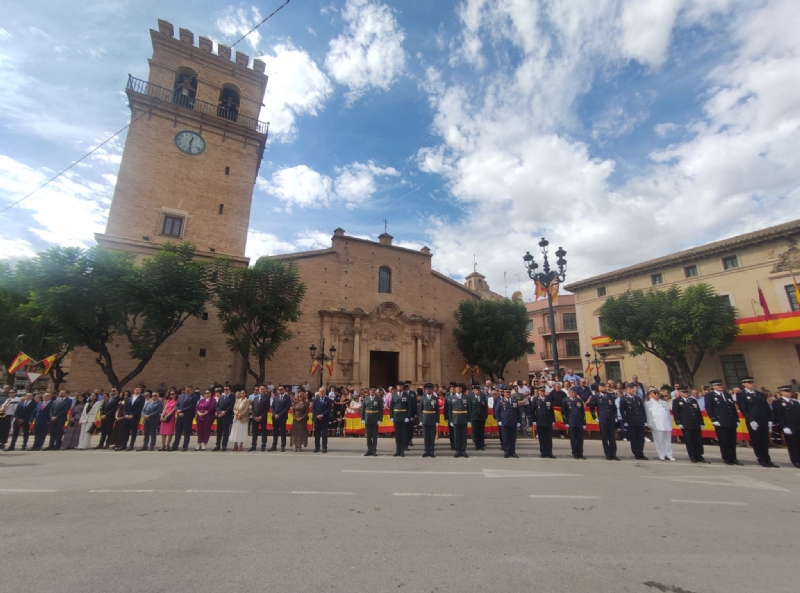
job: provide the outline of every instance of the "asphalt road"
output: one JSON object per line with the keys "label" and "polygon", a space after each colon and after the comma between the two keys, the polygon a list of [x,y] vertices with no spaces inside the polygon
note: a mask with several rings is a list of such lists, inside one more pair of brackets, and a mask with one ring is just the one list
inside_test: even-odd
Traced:
{"label": "asphalt road", "polygon": [[750,449],[738,449],[746,467],[723,466],[716,448],[707,448],[712,465],[692,465],[678,444],[678,462],[655,461],[651,443],[645,448],[652,461],[633,461],[626,443],[620,443],[621,462],[605,461],[599,441],[586,442],[586,462],[571,459],[568,440],[555,440],[556,460],[540,460],[535,440],[520,441],[520,459],[502,459],[497,441],[489,441],[488,451],[453,460],[446,440],[439,440],[437,459],[421,459],[421,439],[405,458],[392,458],[393,440],[381,438],[378,458],[363,458],[364,439],[331,439],[328,453],[108,452],[104,451],[18,452],[0,454],[0,592],[154,592],[297,591],[446,592],[555,591],[704,593],[750,591],[797,592],[797,551],[800,540],[800,471],[790,466],[782,449],[773,453],[780,470],[756,466]]}

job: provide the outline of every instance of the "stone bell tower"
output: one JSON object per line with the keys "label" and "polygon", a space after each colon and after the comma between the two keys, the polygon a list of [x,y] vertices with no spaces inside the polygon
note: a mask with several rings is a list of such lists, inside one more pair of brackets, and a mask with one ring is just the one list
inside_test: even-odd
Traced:
{"label": "stone bell tower", "polygon": [[200,257],[229,256],[242,263],[248,261],[244,257],[254,184],[267,139],[267,124],[257,120],[267,84],[264,62],[256,59],[249,68],[249,57],[237,50],[233,62],[230,48],[220,44],[215,55],[212,40],[201,36],[196,47],[192,31],[180,28],[177,40],[171,23],[159,19],[157,31],[150,30],[153,50],[147,82],[130,76],[126,90],[131,110],[132,124],[128,132],[105,234],[95,235],[99,244],[110,248],[134,251],[144,255],[152,254],[166,241],[192,241]]}

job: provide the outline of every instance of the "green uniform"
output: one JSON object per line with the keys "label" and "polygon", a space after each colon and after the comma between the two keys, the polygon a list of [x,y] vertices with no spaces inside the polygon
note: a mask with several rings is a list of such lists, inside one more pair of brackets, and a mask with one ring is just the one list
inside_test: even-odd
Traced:
{"label": "green uniform", "polygon": [[450,422],[452,425],[454,436],[454,444],[456,453],[455,457],[466,456],[467,426],[469,422],[469,409],[468,397],[464,394],[457,394],[450,399]]}
{"label": "green uniform", "polygon": [[394,429],[396,445],[396,452],[394,456],[404,456],[404,452],[408,441],[408,435],[410,431],[410,421],[415,415],[416,402],[413,400],[408,392],[393,393],[393,395],[390,405],[390,414],[392,418]]}
{"label": "green uniform", "polygon": [[471,393],[468,398],[469,419],[472,425],[472,438],[476,450],[481,450],[485,449],[485,423],[488,416],[488,400],[486,395],[482,392],[477,395]]}
{"label": "green uniform", "polygon": [[435,394],[428,395],[427,393],[422,395],[420,403],[420,423],[423,429],[424,445],[424,452],[423,457],[430,456],[435,456],[434,451],[435,440],[439,417],[439,400]]}
{"label": "green uniform", "polygon": [[367,444],[367,455],[377,455],[378,424],[383,420],[383,408],[384,402],[382,397],[376,396],[366,396],[362,402],[361,417],[362,421],[365,425]]}

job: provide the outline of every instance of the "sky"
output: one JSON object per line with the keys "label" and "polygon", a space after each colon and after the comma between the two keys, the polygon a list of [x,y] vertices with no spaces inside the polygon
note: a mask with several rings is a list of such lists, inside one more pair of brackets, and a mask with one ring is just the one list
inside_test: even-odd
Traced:
{"label": "sky", "polygon": [[[529,250],[541,261],[537,243],[542,236],[567,251],[567,283],[638,262],[796,218],[800,207],[800,16],[795,0],[294,0],[236,48],[265,61],[270,78],[260,118],[270,122],[270,137],[256,184],[246,253],[249,257],[325,248],[337,226],[356,236],[374,239],[386,228],[401,246],[433,249],[433,268],[461,281],[476,266],[497,293],[533,295],[521,258]],[[161,19],[229,45],[281,4],[282,0],[224,3],[201,0],[30,0],[5,4],[0,30],[0,210],[19,199],[128,124],[130,117],[124,90],[128,74],[146,79],[152,50],[148,31]],[[14,261],[58,245],[91,247],[96,232],[103,232],[125,139],[124,131],[54,182],[0,215],[0,259]]]}

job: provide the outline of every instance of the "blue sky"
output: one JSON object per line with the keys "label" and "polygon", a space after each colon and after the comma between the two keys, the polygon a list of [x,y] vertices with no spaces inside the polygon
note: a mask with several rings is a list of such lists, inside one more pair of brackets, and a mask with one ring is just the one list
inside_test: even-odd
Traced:
{"label": "blue sky", "polygon": [[[255,189],[247,252],[250,257],[326,247],[336,226],[358,236],[377,238],[385,220],[399,245],[433,248],[435,268],[458,279],[471,272],[473,255],[495,291],[516,290],[524,252],[533,249],[542,234],[568,251],[570,281],[696,245],[796,218],[800,196],[800,13],[792,0],[572,0],[568,2],[521,0],[295,0],[238,47],[266,62],[270,80],[261,119],[271,122],[271,136]],[[148,30],[161,18],[228,45],[281,3],[124,0],[32,0],[6,5],[0,31],[0,208],[18,199],[129,122],[124,90],[128,74],[145,79],[151,50]],[[0,258],[19,259],[57,244],[92,246],[94,233],[103,229],[124,141],[124,132],[65,176],[0,216]]]}

